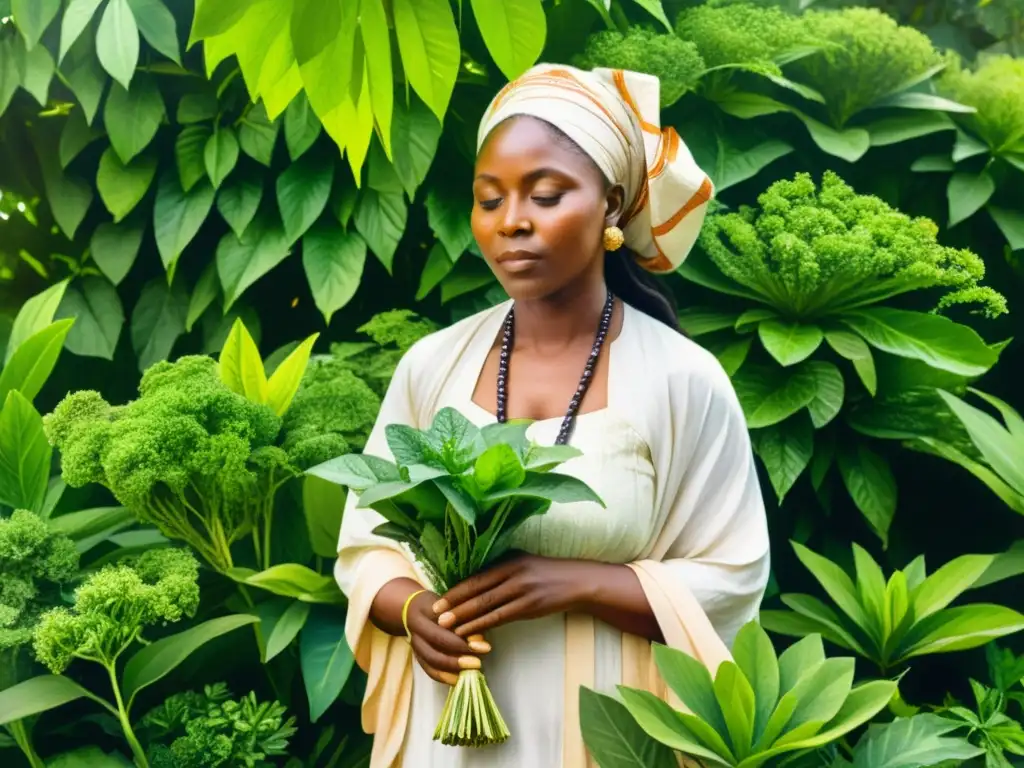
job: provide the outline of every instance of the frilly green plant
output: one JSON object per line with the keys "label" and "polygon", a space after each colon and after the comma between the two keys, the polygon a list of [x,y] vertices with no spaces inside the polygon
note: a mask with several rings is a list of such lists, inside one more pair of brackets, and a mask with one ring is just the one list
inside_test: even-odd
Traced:
{"label": "frilly green plant", "polygon": [[[733,311],[693,309],[680,316],[685,328],[715,350],[733,379],[754,435],[755,449],[764,461],[780,502],[815,457],[813,482],[819,487],[834,459],[855,502],[883,542],[895,507],[895,483],[884,459],[869,449],[861,439],[827,440],[837,428],[858,425],[838,418],[846,403],[867,400],[875,404],[931,377],[946,377],[964,386],[969,377],[981,376],[999,357],[974,330],[937,314],[885,306],[906,294],[920,295],[935,311],[964,304],[991,318],[1006,312],[1005,297],[981,284],[986,269],[981,259],[970,251],[945,247],[936,240],[937,227],[929,219],[908,217],[876,197],[858,194],[830,170],[817,187],[807,173],[775,183],[758,198],[759,206],[709,216],[696,250],[678,271],[685,279],[732,298]],[[945,411],[931,388],[932,413]],[[902,367],[888,363],[891,357],[912,365]],[[924,413],[923,434],[933,419]]]}
{"label": "frilly green plant", "polygon": [[812,633],[777,656],[769,637],[755,621],[740,629],[733,648],[733,660],[722,663],[713,679],[704,664],[681,651],[656,644],[653,657],[663,680],[688,710],[680,712],[650,692],[619,686],[621,700],[583,688],[580,692],[580,713],[584,740],[600,766],[612,766],[614,753],[644,754],[643,766],[662,768],[679,765],[672,751],[701,760],[704,765],[749,768],[778,764],[775,759],[834,743],[881,711],[897,691],[897,683],[885,679],[854,685],[855,659],[825,657],[821,636]]}
{"label": "frilly green plant", "polygon": [[761,624],[770,631],[799,638],[813,631],[838,646],[851,650],[876,665],[885,675],[917,656],[951,652],[983,646],[990,640],[1024,630],[1024,615],[1008,607],[983,603],[949,607],[957,598],[976,585],[996,558],[991,555],[962,555],[929,574],[923,556],[917,557],[902,570],[895,570],[886,580],[878,563],[860,545],[852,544],[855,575],[854,579],[837,564],[796,542],[791,542],[796,554],[831,599],[839,612],[814,596],[803,594],[783,594],[780,599],[791,611],[763,610],[760,616]]}

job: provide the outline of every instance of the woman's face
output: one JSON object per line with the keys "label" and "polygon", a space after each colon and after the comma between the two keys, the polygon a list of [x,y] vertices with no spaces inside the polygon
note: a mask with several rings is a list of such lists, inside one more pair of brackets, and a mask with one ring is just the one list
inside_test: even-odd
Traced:
{"label": "woman's face", "polygon": [[621,210],[622,187],[608,188],[600,171],[584,153],[553,132],[545,122],[526,116],[508,119],[491,132],[477,158],[471,229],[484,257],[509,296],[518,300],[548,298],[603,265],[603,230],[617,221]]}

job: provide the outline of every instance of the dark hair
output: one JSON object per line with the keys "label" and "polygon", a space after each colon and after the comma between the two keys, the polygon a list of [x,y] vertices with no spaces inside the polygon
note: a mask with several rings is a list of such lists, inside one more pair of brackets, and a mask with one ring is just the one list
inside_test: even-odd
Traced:
{"label": "dark hair", "polygon": [[662,285],[660,281],[638,263],[635,254],[626,247],[614,252],[606,252],[604,265],[605,279],[610,291],[632,307],[663,323],[674,330],[681,332],[674,300],[670,292]]}

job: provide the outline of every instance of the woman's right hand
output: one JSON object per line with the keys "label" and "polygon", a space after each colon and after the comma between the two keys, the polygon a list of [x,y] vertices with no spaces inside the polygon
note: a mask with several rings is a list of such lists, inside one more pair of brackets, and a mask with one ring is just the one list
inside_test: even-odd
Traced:
{"label": "woman's right hand", "polygon": [[465,639],[439,625],[433,606],[440,597],[432,592],[425,592],[414,597],[408,608],[407,624],[411,638],[412,649],[420,665],[429,677],[439,682],[452,686],[456,684],[459,671],[466,669],[479,669],[481,665],[480,655],[489,651],[490,647],[480,635]]}

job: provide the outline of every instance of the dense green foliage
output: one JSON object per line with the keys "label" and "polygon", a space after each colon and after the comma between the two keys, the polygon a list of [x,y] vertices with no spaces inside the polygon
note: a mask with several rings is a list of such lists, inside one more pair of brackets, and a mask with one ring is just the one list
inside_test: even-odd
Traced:
{"label": "dense green foliage", "polygon": [[[602,768],[626,766],[604,752],[643,754],[646,766],[675,766],[677,748],[719,764],[845,768],[1006,766],[1024,750],[1024,678],[1018,592],[1024,564],[1018,529],[1024,502],[1020,300],[1024,297],[1024,3],[1014,0],[788,0],[359,0],[0,0],[0,698],[0,761],[18,766],[177,766],[347,768],[366,764],[367,742],[357,724],[363,678],[344,639],[344,601],[331,574],[346,490],[304,470],[363,448],[398,359],[422,335],[506,298],[475,247],[469,225],[477,120],[494,92],[537,60],[638,69],[661,77],[663,114],[716,185],[716,200],[699,243],[679,273],[665,278],[689,334],[716,354],[732,378],[748,419],[769,509],[773,570],[762,621],[779,650],[754,626],[713,681],[690,669],[686,719],[631,694],[583,699],[584,731],[626,740],[590,744]],[[896,688],[898,696],[857,710],[856,692]],[[641,711],[656,706],[671,734]],[[842,739],[825,721],[854,723]],[[785,736],[764,736],[773,717]]]}

